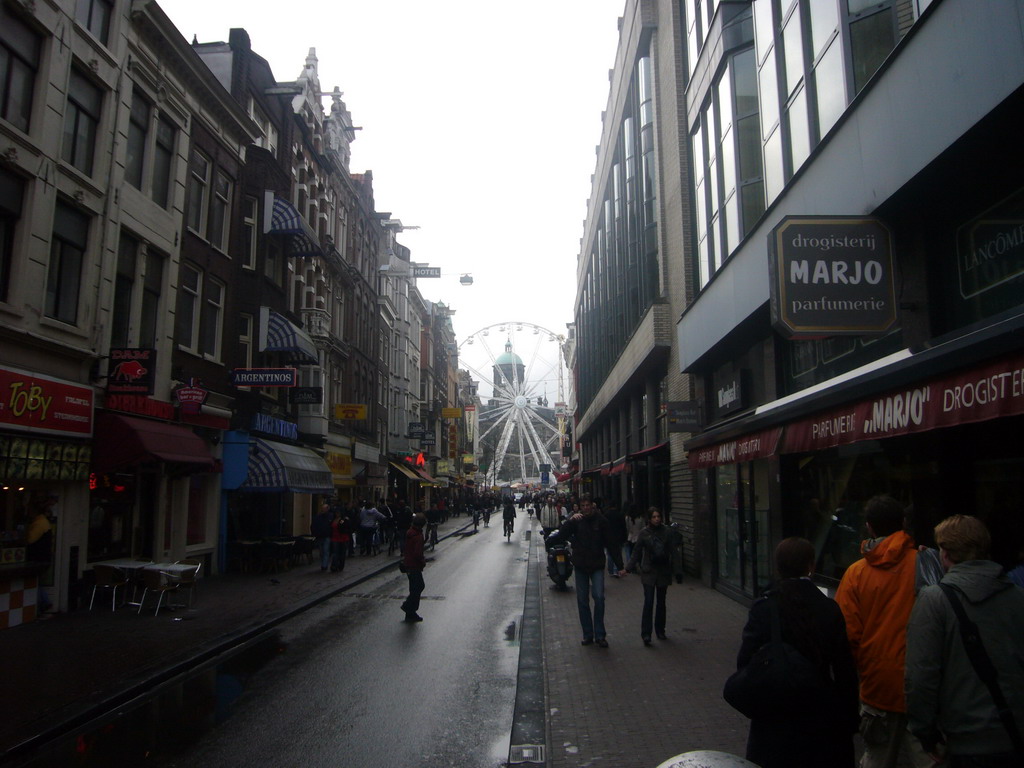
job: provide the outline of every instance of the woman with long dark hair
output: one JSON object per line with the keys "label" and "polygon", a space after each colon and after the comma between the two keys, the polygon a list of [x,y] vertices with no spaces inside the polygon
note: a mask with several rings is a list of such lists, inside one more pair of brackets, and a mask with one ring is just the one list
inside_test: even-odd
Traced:
{"label": "woman with long dark hair", "polygon": [[780,706],[777,716],[751,719],[746,758],[764,768],[854,768],[853,736],[859,724],[859,707],[857,674],[849,646],[843,614],[836,603],[824,595],[810,579],[815,563],[814,547],[807,540],[793,537],[781,541],[775,550],[775,565],[780,578],[777,584],[751,607],[736,665],[741,669],[747,666],[755,652],[770,641],[772,601],[779,614],[782,640],[795,648],[817,667],[827,685],[820,694],[810,697],[798,708]]}

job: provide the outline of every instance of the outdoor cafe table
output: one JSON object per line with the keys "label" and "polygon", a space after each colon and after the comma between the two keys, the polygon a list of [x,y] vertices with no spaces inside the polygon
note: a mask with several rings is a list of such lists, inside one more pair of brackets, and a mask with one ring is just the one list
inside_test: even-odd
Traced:
{"label": "outdoor cafe table", "polygon": [[[120,558],[111,560],[94,562],[89,565],[104,565],[128,571],[133,578],[137,570],[157,570],[173,576],[178,576],[198,568],[195,564],[164,562],[150,562],[128,558]],[[126,605],[139,606],[138,602],[126,601]]]}
{"label": "outdoor cafe table", "polygon": [[157,570],[177,576],[196,569],[197,565],[193,564],[166,562],[150,562],[123,558],[113,560],[94,562],[89,565],[105,565],[133,572],[140,569],[151,570]]}

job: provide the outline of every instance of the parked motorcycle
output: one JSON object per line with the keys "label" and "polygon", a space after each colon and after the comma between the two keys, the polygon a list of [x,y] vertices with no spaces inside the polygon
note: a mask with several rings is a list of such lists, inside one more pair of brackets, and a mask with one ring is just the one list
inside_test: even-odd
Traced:
{"label": "parked motorcycle", "polygon": [[547,552],[547,573],[559,590],[567,590],[566,583],[573,571],[571,544],[566,540],[557,538],[552,541],[549,537],[545,542],[545,548]]}

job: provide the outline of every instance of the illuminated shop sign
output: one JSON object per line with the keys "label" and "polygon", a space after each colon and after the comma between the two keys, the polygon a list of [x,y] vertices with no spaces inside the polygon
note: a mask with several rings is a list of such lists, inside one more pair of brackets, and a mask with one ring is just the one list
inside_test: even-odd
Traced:
{"label": "illuminated shop sign", "polygon": [[145,348],[111,348],[107,381],[107,393],[114,394],[153,395],[154,389],[157,350]]}
{"label": "illuminated shop sign", "polygon": [[13,368],[0,367],[0,427],[49,434],[79,437],[92,436],[94,396],[93,390],[54,378]]}

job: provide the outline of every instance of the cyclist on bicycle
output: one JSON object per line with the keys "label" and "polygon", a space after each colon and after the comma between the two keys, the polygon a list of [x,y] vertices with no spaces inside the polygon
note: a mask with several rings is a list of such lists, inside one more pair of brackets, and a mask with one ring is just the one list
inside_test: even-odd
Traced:
{"label": "cyclist on bicycle", "polygon": [[504,535],[509,535],[514,532],[514,521],[516,517],[516,512],[515,505],[512,499],[510,498],[505,501],[503,509],[503,531]]}
{"label": "cyclist on bicycle", "polygon": [[427,523],[426,538],[426,544],[432,549],[436,544],[438,527],[442,519],[442,513],[436,503],[430,506],[426,513]]}

